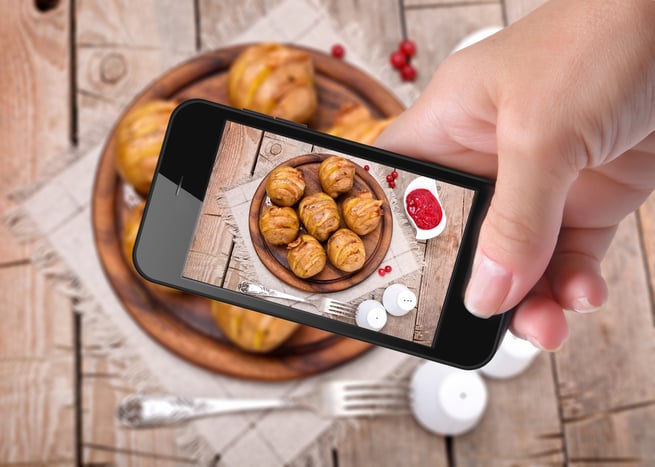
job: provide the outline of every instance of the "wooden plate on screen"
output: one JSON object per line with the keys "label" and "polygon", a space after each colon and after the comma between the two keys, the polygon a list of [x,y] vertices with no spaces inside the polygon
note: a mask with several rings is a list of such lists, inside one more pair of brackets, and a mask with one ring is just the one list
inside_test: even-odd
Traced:
{"label": "wooden plate on screen", "polygon": [[[344,290],[361,282],[375,272],[385,256],[390,245],[392,234],[392,217],[388,200],[381,186],[365,169],[355,163],[355,173],[353,187],[348,193],[341,194],[336,200],[340,210],[344,198],[356,195],[365,190],[369,191],[375,199],[384,201],[381,222],[373,232],[361,237],[366,251],[366,261],[360,270],[350,273],[343,272],[327,262],[325,269],[317,275],[307,279],[301,279],[294,274],[288,266],[286,246],[273,246],[265,241],[259,229],[259,220],[261,212],[270,202],[265,190],[266,177],[255,191],[249,214],[249,229],[254,248],[258,256],[267,269],[284,282],[300,290],[317,293],[326,293]],[[322,191],[318,176],[318,170],[322,161],[332,154],[326,153],[311,153],[293,158],[280,165],[295,167],[303,173],[306,186],[304,196],[310,195]]]}
{"label": "wooden plate on screen", "polygon": [[[121,248],[121,234],[129,209],[125,199],[128,188],[118,175],[114,167],[115,147],[115,127],[110,134],[103,150],[97,171],[92,199],[92,225],[99,257],[111,285],[128,313],[143,330],[164,347],[190,362],[215,372],[242,378],[265,380],[285,380],[304,377],[327,370],[354,358],[371,348],[369,344],[304,326],[286,342],[272,353],[261,355],[245,353],[234,346],[221,334],[211,318],[209,301],[199,297],[168,292],[146,285],[123,255]],[[310,127],[321,129],[331,125],[340,108],[351,103],[364,104],[376,118],[395,116],[403,110],[402,104],[376,80],[347,63],[315,50],[305,49],[311,56],[315,65],[319,107],[315,115],[309,123]],[[192,98],[202,98],[217,102],[228,103],[225,87],[229,65],[248,45],[239,45],[202,54],[161,75],[128,105],[121,117],[135,107],[154,99],[172,99],[180,101]]]}

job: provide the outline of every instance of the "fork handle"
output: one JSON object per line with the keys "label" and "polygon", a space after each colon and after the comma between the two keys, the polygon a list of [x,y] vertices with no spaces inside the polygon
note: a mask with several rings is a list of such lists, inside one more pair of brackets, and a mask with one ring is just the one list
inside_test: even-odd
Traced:
{"label": "fork handle", "polygon": [[140,428],[155,427],[179,423],[202,417],[222,414],[269,409],[290,408],[298,405],[291,400],[279,399],[236,399],[196,398],[190,399],[171,396],[158,396],[134,395],[126,398],[119,405],[117,411],[117,417],[122,424],[134,428]]}
{"label": "fork handle", "polygon": [[270,289],[262,285],[247,281],[243,280],[238,285],[238,290],[242,293],[249,295],[256,296],[263,296],[291,300],[299,302],[308,302],[308,300],[292,295],[282,292]]}

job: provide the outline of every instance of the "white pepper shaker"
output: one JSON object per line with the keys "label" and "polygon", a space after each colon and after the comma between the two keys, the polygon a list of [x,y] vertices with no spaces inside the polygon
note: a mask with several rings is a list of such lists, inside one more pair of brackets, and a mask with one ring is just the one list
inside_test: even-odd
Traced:
{"label": "white pepper shaker", "polygon": [[360,327],[375,331],[381,330],[387,322],[387,314],[383,306],[379,301],[373,300],[365,300],[358,305],[357,311],[355,316],[356,324]]}
{"label": "white pepper shaker", "polygon": [[405,285],[397,283],[391,285],[384,290],[382,303],[387,312],[392,315],[397,316],[402,316],[406,314],[411,310],[416,307],[417,301],[416,295],[408,288]]}
{"label": "white pepper shaker", "polygon": [[485,376],[502,379],[513,377],[526,370],[540,352],[539,349],[526,340],[517,337],[508,330],[502,342],[493,358],[483,367],[480,370]]}
{"label": "white pepper shaker", "polygon": [[416,368],[411,379],[410,388],[411,409],[418,422],[426,429],[436,434],[453,436],[467,432],[476,426],[483,414],[487,404],[487,390],[484,382],[477,372],[458,369],[434,362],[429,361],[421,364]]}

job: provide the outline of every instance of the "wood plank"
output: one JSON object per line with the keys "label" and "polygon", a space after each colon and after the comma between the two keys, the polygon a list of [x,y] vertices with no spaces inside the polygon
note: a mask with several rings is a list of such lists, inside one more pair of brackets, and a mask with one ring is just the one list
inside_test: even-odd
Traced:
{"label": "wood plank", "polygon": [[0,410],[3,416],[0,432],[0,458],[3,462],[11,462],[32,464],[44,462],[73,462],[75,455],[73,389],[74,385],[71,306],[70,300],[55,290],[54,282],[45,278],[31,264],[0,269],[0,307],[3,316],[0,331]]}
{"label": "wood plank", "polygon": [[133,430],[122,428],[115,417],[116,406],[122,398],[137,391],[136,387],[123,380],[120,376],[124,371],[124,362],[108,353],[99,350],[94,343],[94,331],[92,323],[86,323],[83,327],[84,331],[83,340],[83,413],[82,426],[84,431],[83,458],[84,463],[115,463],[119,465],[151,465],[155,462],[159,465],[178,465],[191,464],[194,460],[182,455],[176,443],[176,429],[169,427],[145,430]]}
{"label": "wood plank", "polygon": [[503,0],[506,17],[509,25],[529,13],[545,2],[545,0]]}
{"label": "wood plank", "polygon": [[485,380],[489,395],[488,407],[479,424],[473,431],[453,439],[454,455],[458,466],[473,466],[486,465],[501,466],[530,465],[563,465],[565,457],[562,432],[558,412],[558,405],[555,386],[552,377],[551,362],[548,353],[542,353],[525,372],[514,378],[506,380],[494,380],[489,378]]}
{"label": "wood plank", "polygon": [[252,0],[243,4],[231,2],[218,2],[214,0],[198,0],[199,31],[200,45],[201,50],[209,50],[222,47],[229,41],[249,28],[258,20],[280,4],[284,0]]}
{"label": "wood plank", "polygon": [[[72,464],[75,456],[73,390],[73,368],[70,301],[54,291],[53,282],[44,278],[27,259],[33,251],[33,244],[20,244],[2,223],[0,227],[0,309],[2,313],[0,332],[0,408],[4,420],[0,427],[0,461],[10,463],[37,464],[41,463]],[[50,160],[68,147],[70,134],[70,110],[69,1],[62,1],[54,8],[43,12],[36,9],[35,3],[16,0],[0,3],[0,83],[0,108],[0,138],[4,149],[0,154],[0,218],[14,205],[7,199],[7,194],[45,176]]]}
{"label": "wood plank", "polygon": [[[425,88],[435,70],[442,61],[446,58],[462,38],[484,27],[503,25],[502,9],[500,3],[477,4],[456,6],[448,8],[418,9],[406,9],[408,36],[416,42],[418,51],[412,63],[416,66],[418,73],[416,84],[419,89]],[[435,36],[435,31],[439,32]]]}
{"label": "wood plank", "polygon": [[565,423],[566,444],[570,458],[587,459],[602,459],[632,453],[643,459],[655,460],[655,448],[651,427],[655,425],[655,411],[651,410],[655,402],[655,373],[649,369],[655,368],[655,350],[653,346],[655,336],[649,292],[635,216],[631,214],[620,226],[602,268],[610,290],[608,303],[603,309],[591,315],[571,315],[569,319],[571,335],[567,344],[556,356],[557,370],[562,416]]}
{"label": "wood plank", "polygon": [[646,264],[650,287],[651,305],[653,308],[653,320],[655,324],[655,193],[654,191],[639,210],[639,217],[641,232],[641,240],[643,244],[643,251]]}
{"label": "wood plank", "polygon": [[88,0],[78,3],[76,11],[78,68],[77,73],[77,103],[79,110],[79,130],[82,135],[99,125],[106,125],[114,120],[126,104],[147,84],[157,75],[195,53],[196,46],[194,0],[146,0],[139,2],[138,7],[128,0],[106,2],[99,0]]}
{"label": "wood plank", "polygon": [[[194,0],[145,0],[136,5],[128,0],[105,2],[101,0],[85,0],[76,3],[76,50],[78,58],[77,81],[78,86],[76,98],[79,111],[79,130],[82,137],[93,128],[113,122],[128,102],[157,75],[195,53],[196,39]],[[121,371],[129,365],[119,357],[110,360],[107,356],[97,355],[92,339],[94,331],[87,319],[82,321],[84,346],[82,350],[85,369],[82,390],[83,395],[84,461],[123,465],[182,465],[190,461],[180,454],[172,430],[131,431],[119,428],[113,418],[116,402],[134,388],[120,377]]]}
{"label": "wood plank", "polygon": [[459,6],[465,4],[498,3],[498,0],[404,0],[403,3],[406,9],[419,8],[443,8]]}

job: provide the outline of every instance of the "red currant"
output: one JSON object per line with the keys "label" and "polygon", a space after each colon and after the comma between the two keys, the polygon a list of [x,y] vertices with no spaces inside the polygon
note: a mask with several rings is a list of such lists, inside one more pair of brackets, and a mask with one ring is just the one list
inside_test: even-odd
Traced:
{"label": "red currant", "polygon": [[399,50],[391,53],[390,58],[390,62],[393,67],[400,70],[401,69],[407,64],[406,56]]}
{"label": "red currant", "polygon": [[417,74],[417,70],[411,65],[407,65],[402,68],[400,72],[402,80],[405,81],[414,81],[416,78]]}
{"label": "red currant", "polygon": [[331,48],[331,55],[336,58],[341,59],[345,56],[345,51],[344,47],[340,44],[334,44]]}
{"label": "red currant", "polygon": [[389,273],[392,272],[392,267],[390,265],[386,265],[384,268],[385,273]]}
{"label": "red currant", "polygon": [[386,177],[386,181],[390,183],[393,181],[393,176],[390,174],[389,173]]}
{"label": "red currant", "polygon": [[378,273],[380,276],[384,276],[386,273],[385,269],[384,268],[380,268],[378,271]]}
{"label": "red currant", "polygon": [[364,170],[368,171],[370,170],[370,166],[368,165],[364,165]]}
{"label": "red currant", "polygon": [[393,189],[393,187],[394,189],[396,185],[395,181],[391,180],[389,183],[389,187]]}
{"label": "red currant", "polygon": [[415,42],[409,39],[405,39],[400,43],[399,47],[399,51],[407,57],[411,57],[415,55],[417,49],[416,44]]}
{"label": "red currant", "polygon": [[395,170],[391,172],[391,174],[394,180],[397,179],[398,175],[398,172]]}

